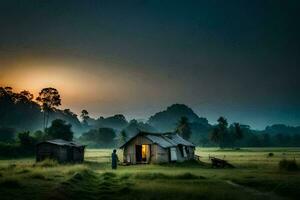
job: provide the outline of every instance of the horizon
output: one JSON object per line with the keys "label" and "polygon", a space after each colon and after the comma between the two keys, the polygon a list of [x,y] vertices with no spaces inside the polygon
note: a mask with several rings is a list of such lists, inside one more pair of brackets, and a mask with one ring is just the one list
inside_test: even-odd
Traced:
{"label": "horizon", "polygon": [[[263,130],[268,126],[276,125],[280,124],[288,126],[296,127],[299,125],[293,125],[282,123],[281,122],[268,124],[266,126],[262,127],[255,127],[248,123],[244,123],[240,121],[234,121],[230,119],[223,115],[217,116],[216,119],[210,119],[206,116],[200,114],[195,111],[194,108],[184,103],[177,102],[165,106],[161,108],[161,110],[154,111],[154,113],[149,113],[147,116],[146,114],[141,117],[139,116],[131,116],[125,113],[115,113],[99,114],[94,114],[89,112],[89,110],[88,109],[89,115],[90,117],[96,120],[101,117],[107,118],[108,117],[112,117],[119,114],[124,115],[124,116],[128,122],[129,122],[134,119],[138,121],[147,122],[151,116],[152,116],[162,111],[167,110],[167,108],[175,104],[182,104],[188,107],[193,110],[193,112],[201,118],[202,117],[207,119],[209,124],[214,125],[218,124],[217,123],[217,119],[220,117],[224,117],[228,120],[229,124],[232,124],[236,122],[240,123],[243,125],[248,125],[254,130]],[[58,109],[64,110],[62,109],[69,109],[74,113],[76,114],[78,119],[81,121],[83,120],[80,117],[81,111],[85,108],[80,109],[77,111],[69,107],[65,107],[63,104],[58,107]],[[34,97],[33,99],[36,103],[36,97],[38,96],[38,92],[34,93],[33,92]],[[17,90],[16,91],[14,87],[13,90],[15,92],[20,92],[23,90],[27,90],[25,89]],[[62,96],[62,102],[64,101]],[[7,87],[11,87],[9,86],[4,86]]]}
{"label": "horizon", "polygon": [[191,107],[196,114],[209,120],[213,125],[221,115],[230,121],[249,125],[255,129],[263,129],[267,126],[278,123],[293,126],[300,126],[300,97],[299,60],[300,32],[297,19],[297,7],[300,2],[262,1],[240,2],[236,1],[228,2],[183,2],[175,1],[171,4],[166,1],[150,1],[142,0],[129,3],[123,3],[116,1],[88,1],[84,3],[79,1],[67,2],[54,1],[39,3],[35,1],[26,2],[18,1],[5,1],[1,3],[2,10],[0,23],[2,28],[0,42],[0,85],[11,86],[17,91],[25,89],[35,94],[44,87],[53,87],[58,89],[62,97],[62,108],[69,108],[77,114],[84,108],[94,117],[123,114],[129,119],[147,119],[152,115],[175,103],[182,103]]}

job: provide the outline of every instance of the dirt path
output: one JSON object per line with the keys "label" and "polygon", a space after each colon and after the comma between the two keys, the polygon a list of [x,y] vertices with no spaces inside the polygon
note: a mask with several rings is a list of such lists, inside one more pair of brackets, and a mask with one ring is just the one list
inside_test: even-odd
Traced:
{"label": "dirt path", "polygon": [[248,193],[258,196],[266,197],[267,199],[278,200],[287,200],[287,198],[281,197],[272,192],[262,192],[255,189],[238,184],[233,182],[229,180],[226,180],[225,182],[230,185],[243,190]]}

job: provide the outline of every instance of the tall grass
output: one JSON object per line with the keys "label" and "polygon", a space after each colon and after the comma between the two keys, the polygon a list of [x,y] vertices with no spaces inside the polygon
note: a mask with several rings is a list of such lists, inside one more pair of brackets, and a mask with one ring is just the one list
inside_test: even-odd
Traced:
{"label": "tall grass", "polygon": [[293,160],[282,159],[281,161],[280,159],[279,165],[279,169],[282,171],[297,171],[299,168],[297,163],[295,159]]}

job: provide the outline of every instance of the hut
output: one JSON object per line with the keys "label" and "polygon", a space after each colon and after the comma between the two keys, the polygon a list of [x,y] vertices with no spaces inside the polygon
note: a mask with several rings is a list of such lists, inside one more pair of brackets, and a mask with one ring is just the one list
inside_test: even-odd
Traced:
{"label": "hut", "polygon": [[41,161],[47,158],[56,160],[61,163],[66,162],[83,162],[84,158],[84,152],[85,146],[72,141],[67,141],[60,139],[54,139],[56,140],[52,140],[41,142],[37,144],[36,153],[36,162]]}
{"label": "hut", "polygon": [[124,163],[130,164],[151,163],[157,163],[180,162],[194,159],[195,145],[179,136],[178,134],[172,133],[157,133],[139,132],[138,134],[131,138],[125,143],[120,147],[123,151],[123,155]]}

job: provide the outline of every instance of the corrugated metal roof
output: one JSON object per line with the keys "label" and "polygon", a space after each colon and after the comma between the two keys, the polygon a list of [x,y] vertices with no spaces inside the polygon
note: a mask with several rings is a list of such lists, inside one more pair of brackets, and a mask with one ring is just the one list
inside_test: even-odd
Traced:
{"label": "corrugated metal roof", "polygon": [[168,147],[175,146],[177,145],[172,144],[170,141],[166,140],[163,136],[153,135],[145,135],[145,137],[152,141],[154,143],[158,144],[162,147],[166,148]]}
{"label": "corrugated metal roof", "polygon": [[165,135],[165,137],[170,138],[172,142],[178,145],[181,144],[181,145],[190,146],[195,146],[195,145],[179,136],[178,134],[172,134],[170,135]]}
{"label": "corrugated metal roof", "polygon": [[70,146],[81,147],[85,145],[82,145],[73,141],[68,141],[60,139],[56,139],[54,140],[50,140],[43,142],[40,143],[49,143],[62,146]]}
{"label": "corrugated metal roof", "polygon": [[140,135],[144,136],[153,142],[159,145],[164,148],[174,147],[179,145],[190,146],[195,146],[195,145],[179,136],[178,134],[170,133],[166,133],[162,134],[154,133],[141,132],[134,136],[124,144],[119,148],[121,148],[123,147],[130,141],[138,135]]}

